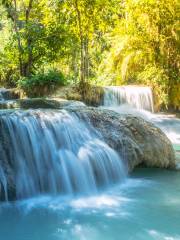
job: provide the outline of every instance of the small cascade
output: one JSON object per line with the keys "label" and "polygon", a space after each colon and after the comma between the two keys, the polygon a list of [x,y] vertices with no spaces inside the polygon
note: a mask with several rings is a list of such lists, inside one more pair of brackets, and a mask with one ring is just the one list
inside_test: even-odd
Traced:
{"label": "small cascade", "polygon": [[12,89],[0,88],[0,110],[3,109],[12,109],[17,108],[19,107],[17,99],[18,100],[20,98],[20,94],[17,89]]}
{"label": "small cascade", "polygon": [[18,99],[19,99],[20,95],[19,97],[20,94],[16,89],[12,89],[0,88],[0,101],[12,101]]}
{"label": "small cascade", "polygon": [[153,98],[152,91],[150,87],[127,86],[107,86],[109,87],[105,87],[104,102],[104,106],[109,107],[115,107],[123,104],[127,104],[137,109],[141,109],[149,111],[154,112],[153,102]]}
{"label": "small cascade", "polygon": [[0,88],[0,101],[6,100],[4,98],[4,96],[5,88]]}
{"label": "small cascade", "polygon": [[3,191],[4,193],[4,200],[7,201],[8,201],[7,185],[7,180],[5,176],[4,171],[0,165],[0,195]]}
{"label": "small cascade", "polygon": [[[25,198],[35,196],[41,193],[59,194],[68,194],[72,195],[81,193],[85,194],[96,193],[101,188],[107,187],[122,180],[125,176],[125,170],[121,160],[118,154],[106,144],[102,141],[101,137],[91,125],[78,117],[75,113],[71,113],[66,110],[52,111],[33,110],[29,111],[17,111],[1,117],[0,128],[5,129],[3,133],[4,139],[8,139],[9,150],[4,154],[4,162],[8,163],[10,168],[14,169],[14,181],[17,199]],[[1,188],[6,194],[5,198],[8,198],[7,193],[8,181],[6,172],[0,168],[0,176]]]}

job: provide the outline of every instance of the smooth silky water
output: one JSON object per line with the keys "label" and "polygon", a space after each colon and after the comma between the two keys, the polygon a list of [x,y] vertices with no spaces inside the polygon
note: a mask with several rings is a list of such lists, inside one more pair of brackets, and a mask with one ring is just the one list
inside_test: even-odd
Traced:
{"label": "smooth silky water", "polygon": [[[60,119],[58,114],[39,114],[29,113],[30,117],[19,113],[22,125],[17,128],[18,114],[14,114],[4,123],[8,129],[15,128],[20,137],[25,137],[27,142],[23,144],[20,153],[16,142],[12,147],[17,154],[15,163],[20,169],[17,179],[17,201],[0,203],[0,240],[97,240],[180,240],[180,171],[137,168],[130,176],[125,177],[126,171],[120,159],[113,150],[106,145],[101,138],[88,123],[81,123],[77,116],[68,115],[66,111],[60,113]],[[158,116],[145,111],[133,109],[129,106],[116,106],[112,109],[124,113],[131,113],[145,118],[161,127],[178,149],[180,137],[179,119],[170,119],[164,116]],[[48,156],[44,153],[42,148],[37,148],[38,140],[43,138],[49,155],[54,156],[48,166],[52,168],[53,175],[48,175],[46,171],[47,166],[44,166],[43,159],[47,160]],[[64,181],[64,189],[58,184],[59,176],[57,172],[59,165],[56,161],[62,161],[66,159],[63,172],[61,172],[61,182]],[[32,148],[34,142],[35,157],[22,165],[21,160]],[[6,190],[7,180],[2,168],[0,169],[1,183]],[[94,166],[102,174],[99,180],[95,173]],[[61,129],[63,135],[54,139],[54,135]],[[51,186],[42,184],[48,176]],[[42,118],[42,125],[38,131],[38,118]],[[71,179],[70,175],[74,178],[79,177],[82,184]],[[105,165],[111,168],[110,173],[103,169]],[[50,150],[45,143],[50,138]],[[116,178],[112,180],[112,173],[116,173]],[[75,165],[71,160],[72,154],[75,160]],[[101,165],[97,165],[96,158],[100,161]],[[29,176],[29,183],[24,174]],[[150,96],[142,99],[151,99]],[[34,170],[36,165],[38,172]],[[114,166],[118,166],[118,172]],[[112,108],[111,104],[106,105]],[[52,124],[52,117],[55,122]],[[8,199],[8,192],[5,197]],[[92,160],[94,164],[90,165]],[[99,147],[102,151],[98,151]]]}
{"label": "smooth silky water", "polygon": [[[2,166],[0,169],[1,199],[4,194],[4,200],[9,201],[9,186],[10,179],[8,173],[13,171],[13,177],[12,181],[15,189],[15,194],[16,199],[22,199],[27,198],[45,193],[50,193],[54,195],[62,194],[74,196],[80,194],[90,195],[98,192],[99,189],[106,188],[124,180],[126,175],[126,170],[120,156],[104,142],[101,136],[93,127],[88,120],[82,120],[77,114],[63,110],[56,111],[46,110],[30,110],[28,111],[17,111],[6,113],[1,115],[1,123],[2,141],[8,141],[8,145],[0,148],[2,156],[1,157]],[[8,172],[7,167],[3,167],[8,165]]]}
{"label": "smooth silky water", "polygon": [[180,239],[180,173],[171,171],[159,170],[138,169],[122,184],[118,184],[114,187],[106,191],[101,192],[97,195],[93,195],[88,197],[84,197],[68,198],[47,196],[30,199],[9,204],[1,204],[0,211],[0,239],[5,240],[57,240],[61,239],[66,240],[121,240],[150,240],[154,239],[159,240],[176,240]]}
{"label": "smooth silky water", "polygon": [[178,168],[180,168],[180,119],[168,114],[154,114],[153,98],[153,94],[151,88],[149,87],[134,86],[128,85],[130,86],[110,86],[104,88],[105,94],[104,93],[103,106],[100,106],[117,112],[123,114],[131,114],[142,118],[153,123],[161,129],[165,133],[172,143],[175,151],[176,151],[177,161]]}
{"label": "smooth silky water", "polygon": [[117,107],[124,104],[128,104],[131,107],[141,110],[145,110],[153,112],[154,111],[152,91],[150,87],[142,87],[134,86],[128,85],[130,86],[112,86],[104,87],[104,94],[103,105],[107,107]]}

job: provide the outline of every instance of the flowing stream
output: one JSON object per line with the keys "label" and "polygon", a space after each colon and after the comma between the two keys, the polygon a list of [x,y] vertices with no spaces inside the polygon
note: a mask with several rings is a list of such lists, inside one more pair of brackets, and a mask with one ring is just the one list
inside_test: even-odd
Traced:
{"label": "flowing stream", "polygon": [[148,121],[152,122],[160,128],[165,133],[172,143],[177,155],[178,163],[180,168],[180,119],[177,118],[171,115],[166,114],[154,113],[153,100],[153,96],[151,88],[147,87],[129,86],[125,86],[119,87],[111,86],[109,87],[105,87],[104,102],[103,107],[110,109],[122,114],[131,114],[136,116],[141,117]]}
{"label": "flowing stream", "polygon": [[[92,194],[97,193],[100,188],[106,188],[115,183],[121,182],[125,177],[126,171],[120,158],[117,153],[104,142],[102,138],[89,123],[82,120],[76,115],[65,110],[53,111],[32,110],[30,111],[17,111],[7,114],[1,116],[1,127],[3,140],[8,141],[9,148],[6,152],[3,148],[1,153],[5,153],[1,157],[5,163],[9,163],[11,169],[15,169],[15,174],[14,178],[16,194],[16,199],[26,198],[36,196],[42,193],[57,195],[58,194],[66,195],[87,194]],[[8,197],[6,172],[0,169],[0,180],[2,187],[1,195],[5,194],[6,201]]]}
{"label": "flowing stream", "polygon": [[0,109],[4,109],[3,108],[7,109],[14,108],[16,104],[16,99],[18,98],[17,94],[14,93],[9,90],[4,88],[0,88]]}
{"label": "flowing stream", "polygon": [[[31,110],[27,111],[15,111],[6,116],[1,116],[1,125],[5,131],[11,144],[11,151],[3,154],[5,163],[10,157],[13,167],[17,169],[17,173],[14,177],[16,185],[16,201],[8,202],[8,192],[7,188],[8,180],[7,174],[1,166],[0,171],[1,193],[4,195],[5,202],[0,204],[0,240],[104,240],[180,240],[180,172],[159,169],[136,169],[128,178],[122,159],[103,140],[101,136],[91,125],[88,121],[82,121],[79,116],[66,110],[53,111],[49,110]],[[167,116],[153,114],[152,100],[149,92],[143,88],[143,93],[139,90],[140,97],[127,97],[129,105],[123,105],[121,100],[113,104],[112,95],[108,93],[105,106],[121,113],[135,114],[155,123],[164,131],[178,149],[180,142],[180,130],[179,119],[174,119]],[[135,99],[136,103],[130,104]],[[112,101],[110,105],[109,96]]]}
{"label": "flowing stream", "polygon": [[126,181],[124,184],[117,185],[110,189],[91,196],[69,198],[46,196],[16,202],[13,204],[1,204],[0,211],[0,239],[5,240],[84,240],[150,240],[180,240],[180,230],[179,226],[180,218],[180,172],[176,172],[164,170],[159,170],[137,169]]}
{"label": "flowing stream", "polygon": [[140,110],[145,110],[153,112],[154,111],[153,102],[153,97],[151,88],[147,87],[129,86],[110,86],[104,88],[105,92],[104,97],[104,106],[109,107],[117,107],[124,104],[128,104],[130,106]]}
{"label": "flowing stream", "polygon": [[4,99],[4,95],[5,89],[4,88],[0,88],[0,101],[6,100]]}

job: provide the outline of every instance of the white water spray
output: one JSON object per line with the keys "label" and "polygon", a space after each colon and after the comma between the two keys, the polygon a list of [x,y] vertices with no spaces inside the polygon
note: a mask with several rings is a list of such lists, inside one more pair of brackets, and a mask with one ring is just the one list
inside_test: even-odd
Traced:
{"label": "white water spray", "polygon": [[110,87],[105,87],[104,102],[104,106],[109,107],[114,107],[119,106],[124,104],[128,104],[128,105],[137,109],[141,109],[149,111],[154,112],[153,102],[153,98],[152,91],[150,87],[127,86],[108,86]]}
{"label": "white water spray", "polygon": [[[74,114],[64,110],[58,111],[44,111],[40,111],[15,112],[1,117],[1,126],[5,131],[6,136],[9,140],[11,146],[6,161],[11,163],[15,173],[15,186],[17,199],[35,196],[41,193],[60,194],[70,195],[79,194],[90,194],[95,193],[101,188],[107,187],[122,180],[125,176],[125,170],[121,160],[117,153],[106,144],[103,141],[100,136],[90,124],[85,122]],[[4,171],[0,171],[0,181],[4,188],[8,186]],[[4,193],[7,193],[6,188]]]}
{"label": "white water spray", "polygon": [[0,88],[0,101],[3,101],[4,99],[3,93],[7,90],[4,88]]}

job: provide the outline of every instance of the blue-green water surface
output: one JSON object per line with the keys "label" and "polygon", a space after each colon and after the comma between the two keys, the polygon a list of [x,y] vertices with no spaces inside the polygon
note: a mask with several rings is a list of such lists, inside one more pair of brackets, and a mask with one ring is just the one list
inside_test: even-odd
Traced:
{"label": "blue-green water surface", "polygon": [[155,169],[137,169],[128,179],[125,183],[111,188],[107,191],[104,191],[95,196],[68,198],[47,196],[43,196],[14,203],[4,204],[0,204],[0,240],[150,240],[154,239],[159,240],[176,240],[180,239],[180,172],[176,171],[161,170]]}

